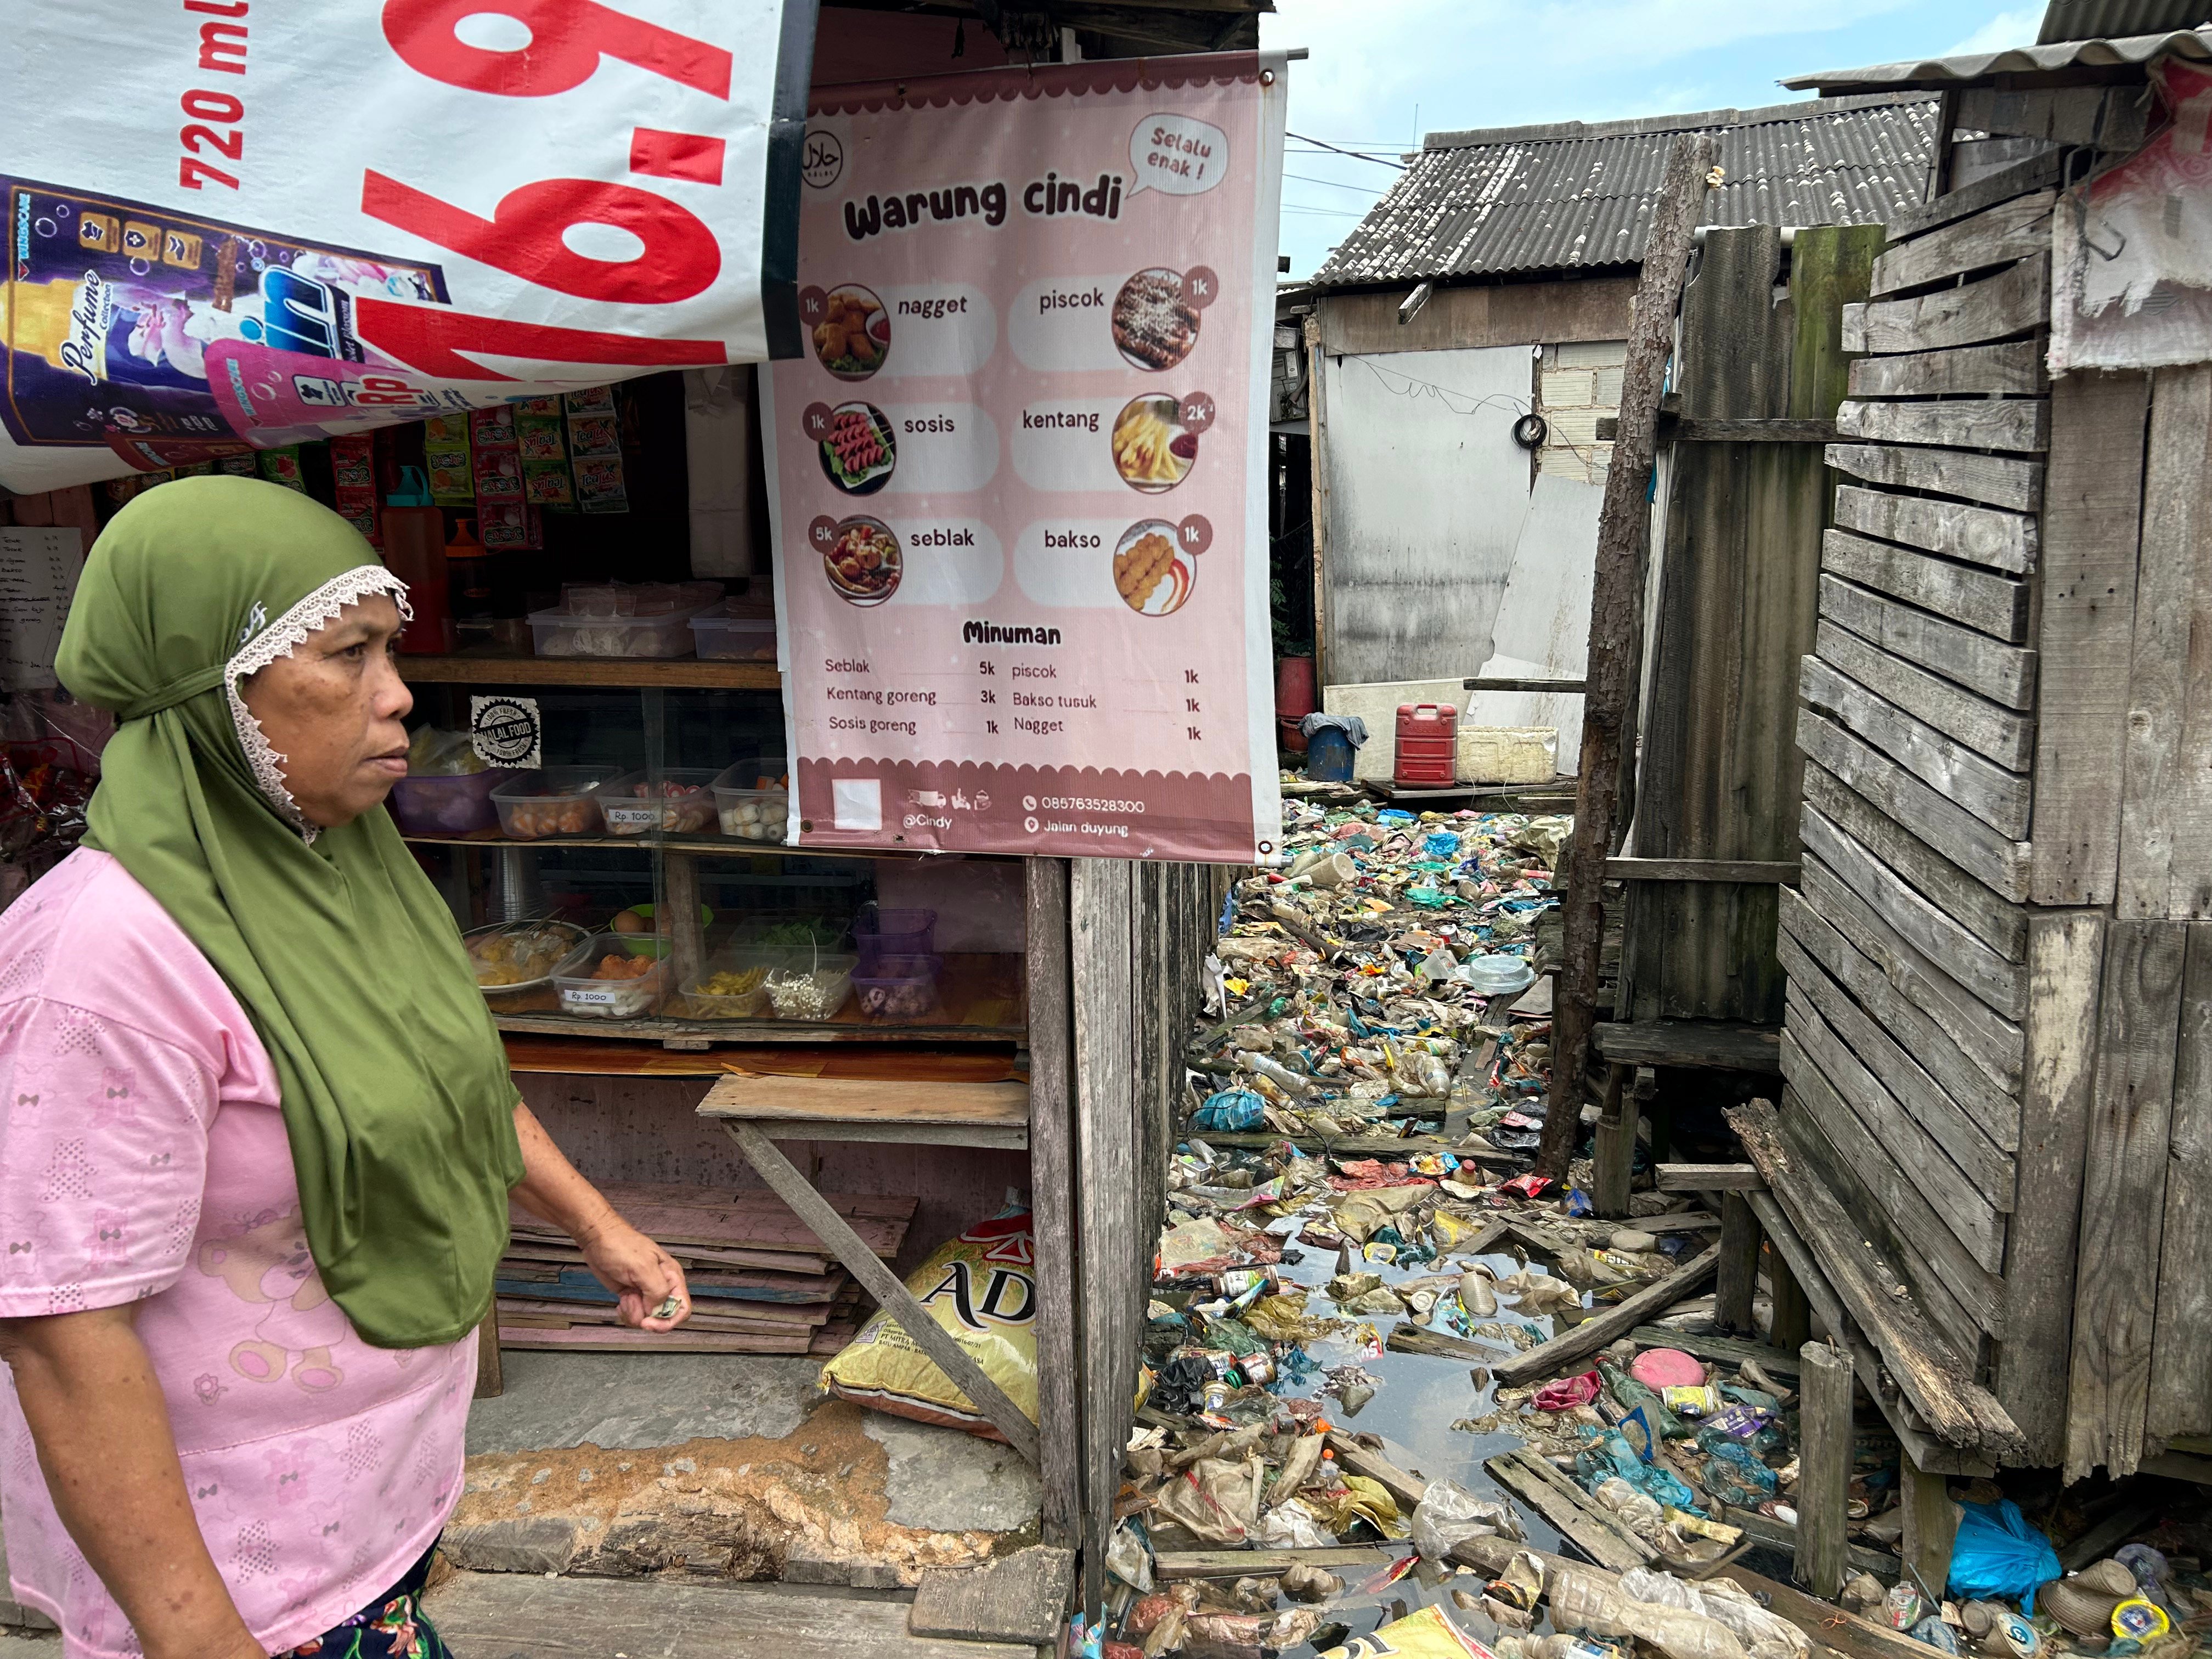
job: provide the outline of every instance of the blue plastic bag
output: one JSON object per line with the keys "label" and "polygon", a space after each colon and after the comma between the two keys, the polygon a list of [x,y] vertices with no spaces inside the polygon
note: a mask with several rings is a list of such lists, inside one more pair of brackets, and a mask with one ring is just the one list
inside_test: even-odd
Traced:
{"label": "blue plastic bag", "polygon": [[1964,1504],[1949,1568],[1948,1590],[1953,1598],[2017,1601],[2023,1614],[2033,1615],[2034,1598],[2041,1585],[2062,1577],[2062,1566],[2048,1539],[2027,1522],[2015,1504],[2002,1499],[1993,1504]]}
{"label": "blue plastic bag", "polygon": [[1264,1126],[1265,1101],[1255,1092],[1241,1090],[1225,1090],[1211,1096],[1194,1115],[1194,1127],[1200,1130],[1221,1133],[1245,1133]]}

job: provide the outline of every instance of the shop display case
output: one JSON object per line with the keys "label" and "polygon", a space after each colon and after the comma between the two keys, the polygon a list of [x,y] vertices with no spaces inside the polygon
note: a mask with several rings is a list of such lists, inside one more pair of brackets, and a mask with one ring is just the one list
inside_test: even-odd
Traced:
{"label": "shop display case", "polygon": [[738,1042],[1022,1043],[1026,1036],[1025,865],[1020,859],[792,850],[782,844],[787,771],[779,690],[727,685],[727,671],[755,665],[717,659],[404,658],[416,696],[416,724],[441,732],[465,731],[475,696],[528,697],[538,709],[543,765],[414,780],[401,830],[470,934],[489,1006],[504,1031],[536,1036],[579,1036],[693,1050]]}

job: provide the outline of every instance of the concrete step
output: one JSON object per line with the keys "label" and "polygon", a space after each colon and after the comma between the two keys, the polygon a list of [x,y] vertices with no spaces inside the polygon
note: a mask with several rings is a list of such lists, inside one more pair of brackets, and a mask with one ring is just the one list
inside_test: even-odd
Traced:
{"label": "concrete step", "polygon": [[465,1659],[1036,1659],[1040,1650],[1030,1646],[915,1638],[907,1631],[910,1597],[771,1584],[690,1585],[653,1580],[621,1580],[459,1571],[429,1593],[424,1608],[450,1646]]}

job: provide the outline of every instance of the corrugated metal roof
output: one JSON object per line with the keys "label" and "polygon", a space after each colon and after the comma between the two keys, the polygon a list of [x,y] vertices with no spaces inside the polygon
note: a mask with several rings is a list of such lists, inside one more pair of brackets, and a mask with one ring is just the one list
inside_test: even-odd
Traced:
{"label": "corrugated metal roof", "polygon": [[2191,29],[2212,21],[2212,0],[2051,0],[2038,38],[2040,44],[2127,38]]}
{"label": "corrugated metal roof", "polygon": [[1782,83],[1790,88],[1852,92],[1942,88],[2001,75],[2049,74],[2072,69],[2140,65],[2167,53],[2201,61],[2212,60],[2212,27],[2119,38],[2084,40],[2009,49],[2005,51],[1821,72],[1790,78]]}
{"label": "corrugated metal roof", "polygon": [[1937,105],[1933,100],[1888,96],[1843,99],[1587,125],[1580,123],[1431,135],[1401,178],[1316,273],[1317,285],[1395,283],[1453,276],[1619,265],[1640,262],[1671,142],[1680,132],[1714,131],[1725,182],[1707,198],[1705,223],[1793,226],[1880,222],[1923,198],[1936,136]]}

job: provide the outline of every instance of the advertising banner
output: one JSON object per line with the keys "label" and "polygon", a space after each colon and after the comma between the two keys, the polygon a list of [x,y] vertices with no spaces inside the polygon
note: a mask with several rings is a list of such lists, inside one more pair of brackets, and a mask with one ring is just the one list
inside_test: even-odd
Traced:
{"label": "advertising banner", "polygon": [[[792,271],[799,142],[814,31],[814,0],[656,0],[651,19],[591,0],[391,0],[347,6],[273,9],[241,0],[82,0],[69,6],[15,7],[0,66],[0,108],[20,114],[0,131],[0,192],[8,252],[0,294],[0,484],[25,494],[606,381],[657,368],[765,359],[800,347]],[[131,42],[129,52],[100,52],[96,98],[74,66],[100,40]]]}
{"label": "advertising banner", "polygon": [[1285,93],[1280,60],[1249,53],[1044,66],[819,90],[807,125],[802,168],[799,299],[808,351],[765,376],[780,625],[794,776],[789,839],[796,844],[1245,862],[1271,858],[1280,837],[1272,713],[1265,451]]}

